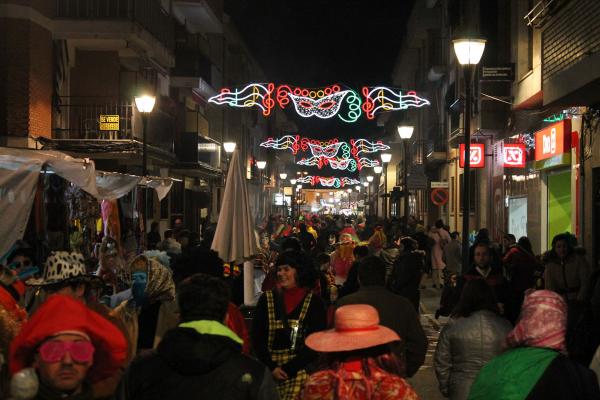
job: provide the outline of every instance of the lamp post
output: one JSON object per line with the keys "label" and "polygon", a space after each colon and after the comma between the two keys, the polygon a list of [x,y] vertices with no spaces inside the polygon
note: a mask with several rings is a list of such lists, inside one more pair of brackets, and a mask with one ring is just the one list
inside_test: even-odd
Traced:
{"label": "lamp post", "polygon": [[376,216],[378,219],[379,209],[379,190],[381,175],[383,168],[380,166],[374,166],[374,171],[377,175],[379,179],[378,180],[376,184],[377,191],[376,194],[376,206],[375,208],[376,212]]}
{"label": "lamp post", "polygon": [[[145,95],[135,97],[135,102],[137,109],[141,115],[143,128],[142,135],[142,174],[145,178],[148,174],[147,167],[147,126],[148,114],[151,113],[154,107],[156,100],[155,96]],[[144,221],[148,218],[147,211],[147,187],[143,191],[143,206],[144,230],[146,225]]]}
{"label": "lamp post", "polygon": [[374,178],[372,175],[368,175],[366,178],[369,185],[368,186],[368,192],[369,214],[370,215],[372,214],[371,197],[371,191],[370,187],[371,187],[370,183],[373,182]]}
{"label": "lamp post", "polygon": [[296,206],[295,199],[296,201],[295,194],[294,185],[296,185],[297,181],[296,179],[292,178],[291,177],[290,182],[292,186],[291,204],[292,212],[292,218],[294,218],[294,217]]}
{"label": "lamp post", "polygon": [[407,181],[408,161],[408,142],[412,136],[414,131],[414,126],[398,126],[397,130],[403,144],[404,155],[403,164],[403,183],[405,195],[404,204],[404,211],[405,223],[408,228],[409,206],[409,193]]}
{"label": "lamp post", "polygon": [[392,154],[388,153],[382,153],[381,158],[383,166],[384,176],[384,196],[383,209],[384,219],[385,221],[388,217],[388,202],[387,197],[388,199],[387,182],[387,168],[388,164],[391,160],[392,156]]}
{"label": "lamp post", "polygon": [[463,178],[463,188],[462,192],[463,206],[462,249],[462,263],[463,273],[469,269],[469,224],[470,202],[470,129],[472,102],[472,82],[475,68],[481,59],[485,48],[486,40],[479,38],[467,37],[463,37],[453,40],[453,45],[456,56],[463,69],[466,96],[465,97],[465,106],[463,111],[464,123],[465,147]]}
{"label": "lamp post", "polygon": [[259,214],[262,218],[263,214],[264,203],[263,200],[263,170],[265,169],[267,162],[265,161],[256,161],[256,167],[258,168],[259,172],[259,188],[260,188],[258,197],[259,201]]}

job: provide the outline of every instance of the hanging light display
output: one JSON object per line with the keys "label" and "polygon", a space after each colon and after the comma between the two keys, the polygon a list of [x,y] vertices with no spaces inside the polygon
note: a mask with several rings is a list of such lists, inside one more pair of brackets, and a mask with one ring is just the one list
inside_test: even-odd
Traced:
{"label": "hanging light display", "polygon": [[416,91],[408,91],[403,94],[402,90],[381,86],[374,87],[363,87],[362,92],[365,99],[362,107],[368,119],[374,119],[375,114],[380,111],[391,111],[404,110],[413,107],[419,108],[426,105],[430,105],[429,101],[416,95]]}
{"label": "hanging light display", "polygon": [[264,116],[269,116],[276,103],[283,109],[288,108],[291,104],[299,116],[306,118],[312,118],[329,119],[337,116],[341,120],[348,123],[356,122],[364,112],[368,119],[374,119],[374,115],[380,111],[389,111],[404,110],[410,107],[422,107],[431,103],[427,100],[418,96],[415,91],[402,92],[398,89],[383,86],[367,87],[362,88],[363,99],[358,92],[349,88],[343,88],[337,84],[325,87],[312,89],[283,85],[277,86],[273,83],[251,83],[242,88],[222,88],[220,93],[208,99],[210,103],[235,107],[257,107],[261,109]]}
{"label": "hanging light display", "polygon": [[356,91],[350,89],[342,90],[340,86],[336,84],[331,86],[317,89],[310,89],[281,85],[277,88],[276,97],[277,102],[282,109],[286,108],[291,101],[298,115],[304,118],[315,117],[323,119],[328,119],[337,115],[340,120],[349,123],[355,122],[362,114],[361,107],[362,101],[359,95]]}
{"label": "hanging light display", "polygon": [[324,141],[307,138],[303,138],[298,135],[286,135],[278,139],[270,138],[260,144],[262,147],[280,150],[290,150],[295,156],[300,152],[310,152],[311,157],[305,157],[296,163],[299,165],[312,166],[316,166],[320,169],[327,165],[336,170],[347,170],[352,172],[364,168],[371,168],[380,165],[379,160],[359,156],[363,154],[369,154],[381,151],[388,150],[390,147],[381,141],[372,142],[367,139],[352,139],[348,142],[340,141],[336,138]]}
{"label": "hanging light display", "polygon": [[269,116],[275,103],[272,97],[275,86],[273,83],[259,84],[261,83],[254,83],[248,85],[241,89],[236,89],[232,90],[228,88],[223,88],[218,95],[213,96],[209,98],[208,102],[219,105],[227,105],[233,107],[241,107],[245,108],[250,107],[257,107],[261,109],[264,116]]}
{"label": "hanging light display", "polygon": [[340,177],[342,178],[335,177],[331,177],[315,176],[309,175],[296,180],[300,183],[310,184],[311,186],[315,186],[320,185],[326,187],[340,188],[346,186],[355,185],[361,182],[356,179],[348,177]]}

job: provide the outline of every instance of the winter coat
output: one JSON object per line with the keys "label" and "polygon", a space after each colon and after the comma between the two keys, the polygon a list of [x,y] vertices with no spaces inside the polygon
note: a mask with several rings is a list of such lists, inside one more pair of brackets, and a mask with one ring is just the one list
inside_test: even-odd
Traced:
{"label": "winter coat", "polygon": [[413,305],[418,312],[419,308],[420,294],[419,287],[424,267],[425,252],[418,250],[403,254],[395,260],[388,286],[392,292],[393,292],[408,299]]}
{"label": "winter coat", "polygon": [[494,264],[492,264],[491,269],[485,278],[474,264],[463,276],[459,283],[460,292],[467,281],[482,279],[494,290],[498,303],[505,303],[506,299],[506,282],[504,278],[502,268],[498,267]]}
{"label": "winter coat", "polygon": [[435,242],[431,249],[431,263],[433,269],[442,269],[446,267],[446,264],[443,259],[443,249],[451,240],[449,233],[444,229],[432,228],[429,233],[429,237]]}
{"label": "winter coat", "polygon": [[485,310],[476,312],[465,318],[451,319],[441,332],[434,357],[434,365],[441,393],[453,400],[462,400],[467,399],[471,385],[482,367],[490,360],[502,352],[505,337],[511,329],[510,323],[492,312]]}
{"label": "winter coat", "polygon": [[142,399],[146,400],[191,399],[277,399],[278,397],[270,371],[261,363],[242,354],[241,345],[230,337],[219,334],[201,334],[196,329],[179,327],[168,332],[156,350],[138,357],[131,363],[118,391],[118,399],[129,400]]}
{"label": "winter coat", "polygon": [[421,325],[419,317],[412,305],[406,298],[394,294],[382,286],[362,286],[357,292],[339,299],[336,305],[338,307],[351,304],[367,304],[376,308],[379,314],[381,324],[395,331],[401,337],[401,342],[391,345],[394,352],[399,358],[406,361],[406,372],[409,377],[415,374],[424,361],[428,345],[427,337]]}
{"label": "winter coat", "polygon": [[554,291],[564,296],[567,301],[574,301],[583,302],[588,301],[589,289],[591,273],[591,268],[583,256],[576,254],[568,255],[564,261],[552,255],[550,252],[545,255],[543,262],[545,267],[545,274],[544,276],[546,289]]}
{"label": "winter coat", "polygon": [[443,254],[447,269],[452,272],[460,274],[462,267],[462,243],[457,240],[452,240],[443,248]]}
{"label": "winter coat", "polygon": [[471,388],[468,400],[497,400],[512,399],[535,400],[587,400],[600,398],[600,391],[595,374],[590,370],[582,365],[551,349],[531,347],[518,347],[505,352],[495,358],[482,368]]}

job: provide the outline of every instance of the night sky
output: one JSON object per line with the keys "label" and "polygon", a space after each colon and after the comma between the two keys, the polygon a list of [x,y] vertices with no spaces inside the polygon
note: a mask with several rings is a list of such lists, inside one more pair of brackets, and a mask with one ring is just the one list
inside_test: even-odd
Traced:
{"label": "night sky", "polygon": [[[360,92],[362,86],[379,84],[390,85],[392,69],[405,33],[405,23],[415,0],[317,0],[298,1],[292,0],[225,0],[225,10],[230,16],[258,62],[272,82],[312,88],[325,86],[337,83],[348,86]],[[316,118],[304,119],[291,112],[288,116],[297,124],[302,135],[318,138],[339,137],[344,140],[353,137],[378,138],[383,128],[377,128],[376,122],[367,120],[364,114],[356,123],[348,124],[341,121],[336,117],[326,120]]]}

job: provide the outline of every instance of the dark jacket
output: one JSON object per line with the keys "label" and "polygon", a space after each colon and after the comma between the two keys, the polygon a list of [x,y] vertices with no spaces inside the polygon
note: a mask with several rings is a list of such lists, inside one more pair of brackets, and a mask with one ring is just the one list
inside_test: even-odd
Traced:
{"label": "dark jacket", "polygon": [[499,264],[492,264],[489,274],[485,277],[478,271],[477,266],[473,265],[471,267],[463,276],[460,287],[462,292],[462,288],[467,281],[482,279],[494,290],[498,303],[505,303],[506,299],[506,284],[503,273],[502,268],[497,265]]}
{"label": "dark jacket", "polygon": [[424,331],[420,323],[419,317],[412,305],[407,299],[391,292],[383,286],[368,286],[361,287],[359,291],[340,299],[337,303],[337,307],[352,304],[367,304],[376,308],[379,314],[381,324],[395,331],[401,338],[401,346],[394,346],[394,353],[402,359],[406,361],[406,372],[409,377],[415,374],[424,361],[428,345],[428,341]]}
{"label": "dark jacket", "polygon": [[263,364],[242,354],[240,344],[225,336],[202,334],[191,328],[177,328],[168,332],[158,346],[156,350],[136,358],[129,367],[118,391],[118,398],[126,400],[141,399],[147,400],[188,399],[272,399],[278,397],[271,374]]}
{"label": "dark jacket", "polygon": [[[299,339],[296,345],[296,357],[280,367],[291,377],[295,376],[299,371],[308,368],[310,369],[310,364],[317,360],[318,354],[304,345],[304,340],[309,334],[326,329],[327,319],[325,307],[322,299],[317,296],[312,296],[306,315],[299,329]],[[268,306],[265,294],[263,294],[258,301],[254,315],[252,329],[252,341],[254,350],[258,359],[270,368],[271,370],[277,367],[277,363],[273,361],[268,349],[269,323],[268,310]],[[277,335],[274,339],[273,347],[277,349],[291,348],[291,344],[289,335]],[[283,304],[283,300],[277,290],[273,290],[274,300],[275,304],[281,304],[281,308],[276,306],[275,313],[275,318],[282,321]],[[293,320],[299,317],[304,299],[291,313],[286,316],[288,320]]]}
{"label": "dark jacket", "polygon": [[408,299],[413,305],[418,312],[419,309],[420,294],[419,287],[424,267],[425,259],[425,252],[417,250],[403,254],[399,257],[395,261],[388,285],[391,291]]}

